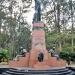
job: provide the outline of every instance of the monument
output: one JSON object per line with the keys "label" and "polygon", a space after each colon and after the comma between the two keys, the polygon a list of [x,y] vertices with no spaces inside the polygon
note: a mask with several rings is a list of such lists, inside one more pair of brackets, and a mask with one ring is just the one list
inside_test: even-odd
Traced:
{"label": "monument", "polygon": [[41,21],[41,0],[35,0],[35,12],[33,20],[33,23],[36,22],[34,23],[39,22]]}
{"label": "monument", "polygon": [[65,60],[64,62],[62,59],[57,60],[57,58],[55,57],[51,57],[47,49],[46,50],[45,36],[45,31],[43,29],[46,25],[42,22],[41,21],[41,0],[35,0],[35,12],[33,20],[33,24],[32,37],[32,48],[28,54],[27,52],[25,57],[19,57],[19,60],[13,60],[9,61],[9,66],[12,67],[22,67],[20,68],[25,67],[39,69],[48,69],[52,67],[62,67],[66,66]]}

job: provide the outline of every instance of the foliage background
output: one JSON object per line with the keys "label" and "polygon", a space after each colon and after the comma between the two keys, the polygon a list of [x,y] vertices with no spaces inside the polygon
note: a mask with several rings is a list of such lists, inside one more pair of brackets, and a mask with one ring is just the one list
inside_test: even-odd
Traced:
{"label": "foliage background", "polygon": [[[42,8],[42,14],[41,12],[42,18],[41,16],[42,22],[44,22],[47,26],[43,29],[45,29],[46,35],[46,45],[47,49],[49,49],[55,47],[55,50],[58,52],[64,51],[69,52],[75,52],[75,1],[73,0],[41,0]],[[34,1],[32,0],[20,0],[21,5],[20,6],[17,0],[0,0],[0,51],[4,50],[2,49],[8,50],[8,52],[10,59],[11,59],[17,55],[15,54],[19,54],[20,52],[20,47],[22,47],[26,49],[27,49],[28,52],[31,48],[31,30],[32,26],[28,23],[26,19],[27,17],[24,16],[24,14],[29,13],[31,11],[31,7]],[[32,8],[34,8],[33,6]]]}

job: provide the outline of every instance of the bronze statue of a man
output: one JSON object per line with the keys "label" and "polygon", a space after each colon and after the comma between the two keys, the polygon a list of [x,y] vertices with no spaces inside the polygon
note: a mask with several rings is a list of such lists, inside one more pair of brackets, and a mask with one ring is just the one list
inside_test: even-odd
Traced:
{"label": "bronze statue of a man", "polygon": [[33,24],[35,22],[37,22],[41,21],[41,0],[35,0],[35,12],[33,20]]}

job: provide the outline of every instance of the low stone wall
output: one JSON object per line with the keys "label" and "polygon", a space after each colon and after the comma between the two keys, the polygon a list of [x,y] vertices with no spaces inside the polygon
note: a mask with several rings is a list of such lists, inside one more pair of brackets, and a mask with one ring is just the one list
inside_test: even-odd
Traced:
{"label": "low stone wall", "polygon": [[28,67],[29,63],[29,52],[28,54],[27,52],[26,57],[19,57],[19,60],[10,60],[9,63],[9,67]]}

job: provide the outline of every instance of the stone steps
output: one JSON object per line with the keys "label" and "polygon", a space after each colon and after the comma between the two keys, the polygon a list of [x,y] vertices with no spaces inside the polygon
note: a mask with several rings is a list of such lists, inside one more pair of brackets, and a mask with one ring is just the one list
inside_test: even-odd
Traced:
{"label": "stone steps", "polygon": [[42,70],[32,70],[24,69],[20,70],[16,69],[10,69],[2,74],[5,75],[73,75],[74,72],[73,71],[68,69],[69,68],[62,68],[58,69],[54,69]]}

